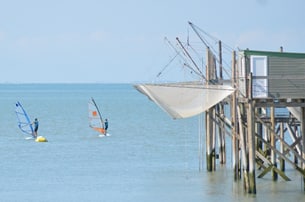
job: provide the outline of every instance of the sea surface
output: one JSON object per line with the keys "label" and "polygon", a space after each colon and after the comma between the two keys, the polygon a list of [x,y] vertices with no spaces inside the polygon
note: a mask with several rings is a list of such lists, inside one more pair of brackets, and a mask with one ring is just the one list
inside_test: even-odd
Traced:
{"label": "sea surface", "polygon": [[[205,158],[201,159],[199,143],[205,141],[200,138],[199,131],[202,120],[199,116],[187,119],[173,120],[155,104],[134,89],[131,84],[0,84],[0,201],[8,202],[13,201],[20,202],[59,202],[63,201],[80,202],[100,201],[105,202],[160,202],[249,201],[305,201],[304,186],[300,175],[287,166],[287,174],[293,181],[286,182],[280,178],[274,183],[269,173],[262,179],[256,179],[257,187],[257,195],[244,194],[243,181],[234,182],[232,173],[231,146],[230,136],[227,137],[227,165],[220,165],[217,160],[217,170],[213,172],[206,172]],[[17,126],[17,120],[14,110],[16,101],[20,101],[32,120],[37,117],[40,122],[38,134],[44,136],[48,139],[48,143],[38,143],[31,140],[27,140]],[[98,137],[97,133],[88,127],[88,102],[91,97],[95,99],[104,118],[108,118],[110,137]]]}

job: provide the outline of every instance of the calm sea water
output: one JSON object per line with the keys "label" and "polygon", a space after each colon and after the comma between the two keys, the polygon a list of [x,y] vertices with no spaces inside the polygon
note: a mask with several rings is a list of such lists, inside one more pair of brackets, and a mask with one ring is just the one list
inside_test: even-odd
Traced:
{"label": "calm sea water", "polygon": [[[0,119],[0,201],[7,201],[107,201],[111,202],[122,201],[144,202],[169,201],[181,202],[188,201],[196,202],[204,201],[305,201],[305,196],[303,190],[302,178],[292,170],[288,168],[287,174],[293,181],[287,182],[280,179],[276,182],[271,182],[271,176],[267,175],[262,179],[257,179],[257,196],[244,194],[242,182],[233,182],[231,163],[230,139],[227,139],[227,166],[217,165],[217,172],[207,173],[203,164],[203,170],[199,172],[199,158],[198,117],[181,120],[173,120],[153,103],[128,84],[0,84],[0,106],[1,110]],[[40,122],[39,135],[45,136],[50,141],[46,143],[37,143],[30,140],[26,140],[17,127],[14,105],[17,100],[21,102],[33,120],[36,116]],[[109,119],[109,132],[112,136],[101,138],[92,130],[88,127],[87,104],[90,97],[94,97],[104,117]]]}

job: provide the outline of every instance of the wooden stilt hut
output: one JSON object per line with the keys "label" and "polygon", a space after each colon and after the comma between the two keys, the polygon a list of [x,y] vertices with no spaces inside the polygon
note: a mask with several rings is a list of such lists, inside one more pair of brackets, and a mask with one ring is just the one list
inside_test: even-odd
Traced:
{"label": "wooden stilt hut", "polygon": [[[305,54],[301,53],[295,53],[273,52],[247,50],[239,52],[237,69],[238,75],[238,106],[246,110],[238,110],[240,113],[239,123],[241,126],[239,133],[240,140],[243,140],[243,145],[248,145],[241,147],[243,157],[245,158],[243,168],[247,170],[244,172],[246,193],[256,193],[255,172],[255,167],[256,163],[263,169],[258,177],[262,177],[271,171],[272,180],[277,180],[279,175],[286,180],[291,180],[284,174],[285,162],[289,163],[303,176],[305,181],[305,150],[304,146],[305,140],[304,136],[305,128],[305,118],[304,114],[305,108]],[[284,134],[286,124],[287,131],[291,131],[291,135],[293,143],[289,145]],[[302,165],[297,165],[294,161],[289,158],[288,154],[293,154]],[[301,131],[298,135],[292,131]],[[281,169],[277,169],[279,161]],[[247,133],[246,136],[243,132]]]}

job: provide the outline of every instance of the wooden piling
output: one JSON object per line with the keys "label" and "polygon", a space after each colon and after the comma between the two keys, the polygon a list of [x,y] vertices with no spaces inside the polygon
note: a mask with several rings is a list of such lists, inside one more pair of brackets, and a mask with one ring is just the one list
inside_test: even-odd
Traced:
{"label": "wooden piling", "polygon": [[249,190],[249,184],[248,167],[247,151],[246,144],[245,131],[243,127],[242,118],[244,110],[241,110],[240,107],[244,108],[244,106],[242,103],[237,109],[239,130],[239,134],[241,151],[242,167],[243,174],[244,190],[247,191]]}
{"label": "wooden piling", "polygon": [[[284,132],[284,124],[282,121],[280,124],[280,136],[283,140],[285,139]],[[285,171],[285,160],[282,158],[280,158],[280,169],[281,171]],[[284,149],[285,148],[283,142],[281,142],[280,147],[280,152],[283,153],[285,152]]]}
{"label": "wooden piling", "polygon": [[[274,106],[271,106],[270,109],[270,114],[271,130],[270,136],[271,142],[271,146],[275,148],[276,148],[276,144],[275,129],[275,110]],[[271,156],[271,161],[275,169],[276,167],[277,169],[276,155],[275,151],[271,149],[270,158]],[[272,178],[275,182],[278,178],[278,176],[274,169],[272,169]]]}
{"label": "wooden piling", "polygon": [[213,122],[214,116],[215,111],[214,108],[210,108],[206,113],[206,159],[207,171],[212,171],[216,170],[216,164],[215,137],[214,126]]}
{"label": "wooden piling", "polygon": [[[241,175],[240,174],[239,151],[238,128],[237,109],[237,95],[238,91],[236,91],[232,94],[231,99],[231,115],[232,135],[232,154],[233,152],[232,161],[233,165],[234,179],[235,181],[239,179],[240,179]],[[237,79],[236,64],[236,53],[237,52],[233,51],[232,58],[232,86],[235,88],[237,88],[237,82],[236,77]]]}
{"label": "wooden piling", "polygon": [[[296,126],[294,126],[294,131],[295,137],[298,137],[298,127]],[[294,159],[295,165],[298,165],[298,157],[297,159],[296,155],[294,155]],[[299,146],[299,150],[301,154],[302,152],[302,151]],[[294,149],[297,150],[297,149],[298,148]]]}
{"label": "wooden piling", "polygon": [[[221,121],[219,124],[218,129],[219,155],[219,163],[221,164],[225,164],[226,162],[226,154],[225,135],[225,127],[224,122]],[[220,80],[219,84],[223,84],[223,76],[222,57],[222,43],[223,42],[219,41],[219,80]],[[220,102],[217,106],[218,114],[222,117],[220,118],[224,118],[224,106],[223,102]]]}
{"label": "wooden piling", "polygon": [[[222,121],[220,121],[218,125],[218,137],[219,155],[219,163],[221,164],[225,164],[226,162],[226,153],[225,136],[225,129],[224,122]],[[217,112],[222,119],[224,118],[224,107],[223,103],[219,103],[216,107]]]}
{"label": "wooden piling", "polygon": [[[302,158],[305,159],[305,107],[301,107],[301,124],[302,140]],[[305,173],[305,163],[302,163],[302,168]],[[303,184],[305,184],[305,176],[303,176]],[[305,190],[305,186],[303,186],[304,192]],[[303,99],[303,102],[305,102],[305,99]]]}
{"label": "wooden piling", "polygon": [[254,112],[254,106],[255,106],[254,102],[255,102],[252,98],[252,73],[250,73],[249,76],[249,84],[248,97],[249,99],[247,105],[247,135],[248,155],[248,159],[249,165],[248,172],[249,186],[247,192],[249,193],[256,194],[256,182],[255,177],[256,179],[255,172],[255,145],[255,130],[254,125],[255,127]]}
{"label": "wooden piling", "polygon": [[[218,135],[219,153],[219,163],[221,164],[225,164],[226,162],[226,151],[225,132],[225,126],[223,121],[220,121],[218,125]],[[222,85],[223,85],[222,63],[222,48],[221,41],[218,42],[219,60],[219,84]],[[223,102],[220,102],[220,103],[216,105],[217,112],[222,119],[224,118],[224,106]]]}
{"label": "wooden piling", "polygon": [[248,134],[249,160],[249,188],[248,193],[256,194],[256,190],[255,169],[255,146],[255,142],[254,117],[254,110],[252,101],[251,100],[248,104],[247,120],[248,126],[247,134]]}
{"label": "wooden piling", "polygon": [[[206,112],[206,159],[207,171],[212,171],[216,170],[216,155],[215,144],[216,140],[215,129],[216,126],[214,121],[215,119],[215,107],[210,107]],[[209,48],[207,48],[207,62],[206,75],[207,85],[210,85],[210,80],[213,79],[214,73],[215,72],[213,68],[213,61],[211,53]]]}
{"label": "wooden piling", "polygon": [[[255,122],[255,133],[262,138],[263,134],[263,128],[261,123],[259,122]],[[255,142],[256,148],[257,151],[262,150],[263,150],[263,144],[261,140],[259,138],[255,138]],[[262,113],[262,108],[255,108],[255,115],[256,113],[259,117]]]}

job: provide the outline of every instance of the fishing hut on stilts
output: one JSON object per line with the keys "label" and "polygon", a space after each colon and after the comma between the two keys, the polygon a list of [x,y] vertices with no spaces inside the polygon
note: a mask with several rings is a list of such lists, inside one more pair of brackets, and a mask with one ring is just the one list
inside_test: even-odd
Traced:
{"label": "fishing hut on stilts", "polygon": [[[235,180],[243,179],[245,192],[256,194],[256,177],[260,178],[264,177],[267,173],[271,173],[273,181],[277,180],[279,175],[285,180],[290,182],[290,178],[285,173],[285,163],[289,164],[293,168],[303,177],[303,184],[305,184],[305,139],[304,135],[305,129],[305,53],[284,53],[281,48],[280,52],[255,51],[249,50],[240,51],[237,57],[234,51],[232,55],[232,86],[237,90],[231,95],[230,102],[231,121],[220,111],[222,103],[218,103],[206,111],[206,157],[207,171],[215,171],[216,160],[217,158],[215,144],[217,131],[221,147],[218,150],[220,156],[225,157],[225,150],[221,138],[224,133],[224,123],[231,132],[232,142],[232,157],[234,177]],[[211,58],[215,57],[207,48],[207,85],[213,85],[208,81],[217,81],[216,70],[216,65]],[[225,163],[221,159],[219,163]],[[257,169],[260,173],[256,174]],[[218,127],[218,131],[214,129]]]}
{"label": "fishing hut on stilts", "polygon": [[[222,48],[221,41],[219,41],[219,55],[216,56],[202,38],[193,24],[189,23],[206,47],[206,73],[202,73],[181,42],[176,38],[184,53],[192,62],[195,67],[192,71],[198,71],[202,78],[201,82],[155,84],[135,84],[136,89],[147,96],[173,118],[185,118],[197,115],[204,112],[205,118],[205,142],[200,143],[200,149],[205,148],[207,171],[212,172],[216,171],[217,159],[221,165],[226,163],[226,135],[231,136],[232,162],[235,181],[243,180],[245,193],[256,194],[256,178],[262,178],[269,173],[275,182],[279,177],[287,181],[291,180],[285,172],[286,164],[295,169],[303,179],[303,190],[305,182],[305,62],[305,53],[293,53],[283,52],[282,48],[279,52],[244,50],[238,52],[232,51],[231,79],[224,79],[222,73]],[[225,111],[229,107],[229,116]],[[218,148],[215,147],[218,141]]]}
{"label": "fishing hut on stilts", "polygon": [[[304,135],[305,129],[305,54],[301,53],[284,53],[282,49],[278,52],[254,51],[248,50],[240,51],[238,57],[237,63],[233,62],[232,68],[233,80],[236,90],[231,100],[232,120],[233,147],[233,156],[242,161],[234,161],[235,180],[239,177],[238,172],[242,169],[245,186],[245,191],[249,193],[256,193],[256,165],[260,168],[260,172],[257,177],[261,178],[268,173],[271,173],[273,180],[277,180],[279,176],[288,181],[291,179],[285,173],[285,163],[289,164],[298,171],[305,181],[305,139]],[[294,157],[293,161],[290,156]]]}

